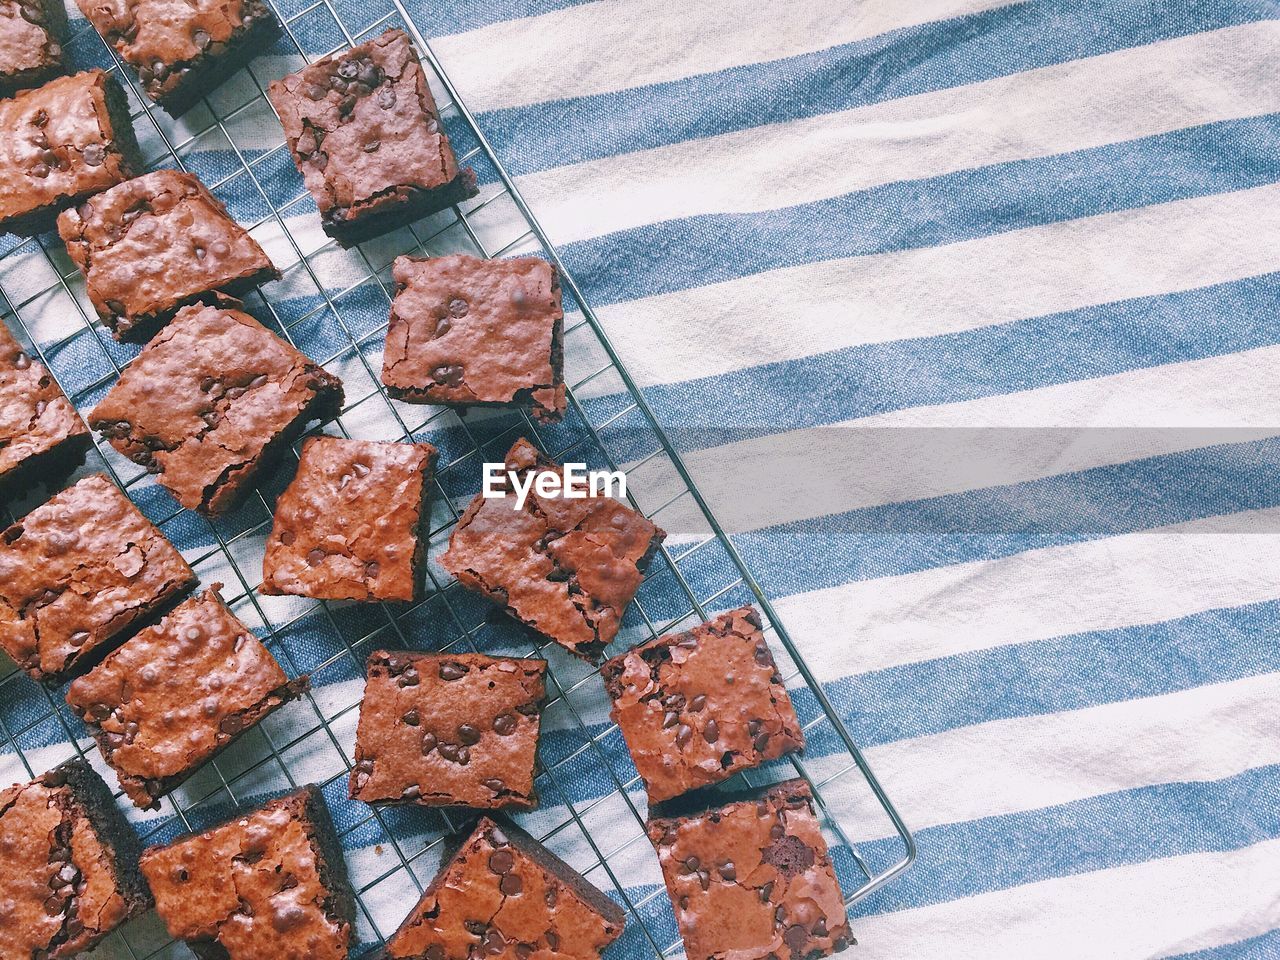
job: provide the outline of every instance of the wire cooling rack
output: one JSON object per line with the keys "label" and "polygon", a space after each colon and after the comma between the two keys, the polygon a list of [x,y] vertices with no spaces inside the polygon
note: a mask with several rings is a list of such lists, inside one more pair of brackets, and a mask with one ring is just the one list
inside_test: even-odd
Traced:
{"label": "wire cooling rack", "polygon": [[[440,449],[431,514],[427,598],[417,605],[347,604],[262,596],[256,592],[272,506],[296,466],[296,453],[231,514],[211,521],[182,509],[142,470],[99,441],[79,475],[105,469],[179,548],[205,584],[220,582],[232,610],[263,638],[290,674],[311,673],[313,692],[245,735],[166,798],[158,814],[127,810],[147,843],[203,827],[276,792],[309,782],[320,783],[341,836],[357,896],[360,950],[380,942],[396,928],[438,867],[444,834],[467,826],[464,815],[451,811],[368,807],[345,798],[366,655],[375,648],[451,649],[545,657],[551,662],[538,779],[541,808],[515,819],[629,910],[627,931],[611,957],[678,956],[682,951],[655,857],[643,833],[645,797],[594,670],[501,617],[447,576],[436,561],[461,510],[479,487],[481,462],[499,460],[516,435],[530,436],[555,457],[626,472],[632,504],[672,534],[652,565],[610,653],[749,602],[765,611],[767,637],[806,730],[807,755],[780,760],[729,781],[729,788],[802,775],[814,789],[847,902],[856,902],[904,871],[916,856],[913,840],[826,697],[607,340],[594,314],[400,0],[374,0],[344,14],[329,0],[293,9],[276,0],[285,35],[275,55],[261,57],[177,122],[147,102],[101,40],[84,23],[66,47],[78,67],[98,65],[114,72],[128,90],[134,122],[149,168],[174,167],[196,171],[272,255],[284,278],[246,299],[251,313],[344,379],[348,399],[341,416],[317,431],[373,439],[427,440]],[[418,47],[460,161],[476,167],[483,189],[473,201],[347,252],[320,234],[315,208],[297,176],[263,92],[269,80],[393,26],[408,30]],[[377,376],[390,299],[390,262],[399,253],[439,255],[451,251],[486,256],[542,255],[560,267],[566,303],[565,356],[571,408],[563,424],[539,427],[518,411],[459,413],[390,401]],[[3,318],[52,372],[81,412],[92,409],[138,350],[112,341],[89,306],[80,277],[54,234],[19,242],[12,238],[0,261]],[[58,690],[45,690],[0,658],[0,782],[25,780],[78,753],[115,782]],[[112,935],[96,955],[110,959],[190,956],[151,914]],[[11,521],[45,498],[43,493],[6,508]]]}

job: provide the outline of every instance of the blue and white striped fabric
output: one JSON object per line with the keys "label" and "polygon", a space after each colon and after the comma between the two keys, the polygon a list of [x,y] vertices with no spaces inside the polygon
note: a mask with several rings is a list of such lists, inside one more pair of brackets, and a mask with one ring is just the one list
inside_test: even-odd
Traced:
{"label": "blue and white striped fabric", "polygon": [[[920,842],[914,870],[853,908],[861,960],[1280,957],[1280,167],[1280,2],[1269,0],[730,0],[412,0],[410,11],[597,308],[609,334]],[[265,104],[236,109],[236,83],[220,91],[231,134],[284,219],[255,230],[287,276],[269,295],[286,321],[316,305],[282,234],[323,241]],[[353,736],[358,669],[317,676],[316,703],[336,732],[289,751],[298,778],[334,776]],[[345,804],[341,780],[327,796],[347,836],[348,858],[380,923],[405,914],[405,885],[377,886],[389,841]],[[64,730],[34,686],[17,677],[4,687],[0,724],[39,767],[66,756]],[[216,128],[181,151],[244,222],[271,212]],[[57,372],[87,410],[123,347],[83,337],[64,349]],[[344,41],[320,3],[279,3],[303,42],[320,54]],[[316,664],[342,644],[315,618],[278,642]],[[48,284],[49,272],[7,262],[0,281],[12,305]],[[391,0],[334,0],[355,33],[390,13]],[[360,264],[325,252],[315,266],[334,293],[360,281]],[[317,359],[350,345],[320,319],[294,328]],[[164,531],[192,555],[208,548],[212,534],[184,513]],[[37,298],[41,340],[57,343],[78,320]],[[888,833],[851,799],[852,836],[873,852]],[[573,751],[563,716],[543,746],[543,764]],[[168,516],[164,492],[142,483],[131,492],[154,517]],[[349,352],[328,365],[352,386],[368,379]],[[630,816],[607,803],[593,814],[603,833]],[[95,36],[71,51],[84,62],[107,62]],[[400,830],[438,836],[438,820],[403,818]],[[0,780],[19,780],[24,768],[0,749]],[[172,141],[203,128],[208,114],[173,125]],[[385,302],[371,298],[368,331],[386,321]],[[256,76],[279,76],[292,66],[268,57]],[[637,960],[648,950],[639,938],[613,957]],[[346,295],[347,323],[361,318],[358,290]],[[360,617],[349,609],[330,624],[336,634]],[[236,579],[209,561],[201,579]],[[584,777],[582,797],[609,791]],[[233,516],[243,530],[268,518]]]}
{"label": "blue and white striped fabric", "polygon": [[418,6],[424,31],[598,309],[623,358],[683,447],[692,467],[918,837],[921,861],[904,879],[855,908],[861,958],[1280,958],[1280,454],[1280,70],[1280,5],[1272,0],[795,0],[778,6],[740,0],[475,0]]}

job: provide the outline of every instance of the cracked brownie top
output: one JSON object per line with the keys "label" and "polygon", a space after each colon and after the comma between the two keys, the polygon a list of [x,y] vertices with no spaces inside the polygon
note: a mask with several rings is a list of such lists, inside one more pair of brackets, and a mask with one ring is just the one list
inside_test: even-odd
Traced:
{"label": "cracked brownie top", "polygon": [[225,824],[143,852],[140,867],[156,897],[156,908],[171,936],[205,946],[216,943],[222,952],[200,953],[235,960],[347,960],[352,928],[352,902],[335,836],[317,787],[307,787],[240,815]]}
{"label": "cracked brownie top", "polygon": [[424,259],[398,256],[392,269],[397,291],[392,307],[383,360],[382,379],[394,397],[414,402],[460,405],[525,405],[541,421],[559,420],[567,407],[563,376],[563,312],[557,272],[549,262],[534,257],[492,261],[461,255]]}
{"label": "cracked brownie top", "polygon": [[436,448],[426,443],[403,443],[312,437],[305,442],[295,478],[277,501],[272,532],[267,541],[260,592],[271,595],[291,594],[326,599],[385,600],[413,600],[420,592],[419,570],[426,544],[420,529],[426,510],[430,471]]}
{"label": "cracked brownie top", "polygon": [[148,468],[183,506],[217,514],[231,507],[268,458],[286,444],[311,419],[332,417],[342,402],[342,383],[304,355],[224,298],[219,306],[192,305],[183,309],[126,370],[89,417],[90,426],[103,433],[119,452]]}
{"label": "cracked brownie top", "polygon": [[760,617],[752,607],[746,607],[726,613],[687,632],[656,638],[604,663],[601,670],[612,704],[611,714],[623,734],[637,769],[645,782],[651,803],[666,800],[693,789],[722,781],[739,772],[804,747],[803,732],[761,630]]}
{"label": "cracked brownie top", "polygon": [[130,625],[193,585],[196,578],[182,556],[113,483],[99,473],[81,480],[0,533],[0,646],[36,679],[56,679],[75,666],[76,662],[123,633]]}
{"label": "cracked brownie top", "polygon": [[615,903],[525,833],[483,817],[426,890],[418,904],[388,942],[385,955],[396,960],[451,960],[470,957],[489,957],[495,960],[528,960],[532,957],[592,958],[622,934],[625,915]]}
{"label": "cracked brownie top", "polygon": [[120,87],[101,70],[94,70],[54,79],[45,85],[0,102],[0,223],[52,207],[58,207],[126,180],[132,173],[135,147]]}
{"label": "cracked brownie top", "polygon": [[71,257],[85,277],[88,295],[100,316],[118,338],[146,338],[181,305],[216,290],[237,289],[280,276],[259,244],[229,215],[225,207],[194,174],[160,169],[100,193],[58,216],[58,229]]}
{"label": "cracked brownie top", "polygon": [[74,407],[66,398],[47,369],[27,354],[4,326],[0,323],[0,481],[23,465],[31,458],[45,456],[64,444],[87,447],[88,431]]}
{"label": "cracked brownie top", "polygon": [[403,189],[432,190],[446,185],[460,175],[456,158],[438,118],[437,109],[406,33],[391,29],[372,40],[319,61],[270,84],[269,97],[281,119],[285,136],[308,188],[325,220],[357,218],[384,204],[398,202]]}
{"label": "cracked brownie top", "polygon": [[367,660],[367,679],[356,741],[356,763],[350,778],[351,797],[367,802],[414,802],[422,805],[530,809],[536,805],[534,777],[546,661],[491,657],[478,654],[425,654],[376,650]]}
{"label": "cracked brownie top", "polygon": [[291,682],[266,647],[223,603],[215,587],[182,603],[156,625],[142,630],[86,675],[72,683],[65,699],[90,728],[106,760],[116,771],[124,791],[137,807],[159,807],[158,799],[238,735],[307,689],[307,677]]}
{"label": "cracked brownie top", "polygon": [[127,919],[149,906],[149,898],[136,875],[136,838],[115,807],[109,790],[83,761],[70,762],[30,782],[0,791],[0,879],[0,957],[62,959],[81,955]]}
{"label": "cracked brownie top", "polygon": [[[464,585],[501,603],[509,614],[584,659],[594,660],[618,633],[624,608],[634,597],[642,581],[645,566],[666,533],[636,511],[608,497],[544,497],[531,488],[522,509],[515,509],[515,497],[487,498],[478,494],[463,514],[451,536],[449,548],[440,558],[441,565]],[[530,472],[561,471],[560,466],[542,456],[527,440],[519,439],[506,454],[506,470],[526,478]]]}
{"label": "cracked brownie top", "polygon": [[852,941],[844,901],[812,803],[812,793],[803,779],[785,781],[749,798],[687,814],[654,817],[646,829],[658,855],[688,960],[810,960],[842,950]]}

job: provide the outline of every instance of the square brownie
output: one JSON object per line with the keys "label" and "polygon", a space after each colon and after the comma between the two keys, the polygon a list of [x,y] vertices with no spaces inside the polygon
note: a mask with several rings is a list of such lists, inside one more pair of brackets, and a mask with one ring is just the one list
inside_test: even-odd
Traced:
{"label": "square brownie", "polygon": [[490,657],[478,654],[450,654],[376,651],[368,657],[366,684],[356,739],[356,764],[350,776],[350,797],[367,802],[410,802],[430,806],[531,809],[537,805],[534,780],[546,662],[541,660]]}
{"label": "square brownie", "polygon": [[559,421],[567,408],[563,374],[563,312],[558,274],[553,266],[543,259],[482,260],[462,254],[426,259],[398,256],[392,268],[397,287],[386,337],[381,379],[392,397],[410,402],[447,404],[457,406],[525,406],[539,422]]}
{"label": "square brownie", "polygon": [[194,174],[162,169],[117,185],[60,214],[57,227],[71,258],[85,276],[87,293],[98,314],[117,339],[145,341],[184,304],[207,298],[215,290],[235,295],[280,275],[258,243],[229,215],[225,207]]}
{"label": "square brownie", "polygon": [[421,593],[419,573],[426,545],[420,526],[425,518],[431,466],[436,450],[430,445],[314,437],[304,443],[296,476],[277,501],[272,532],[266,546],[261,593],[271,595],[291,594],[322,599],[379,600],[415,600]]}
{"label": "square brownie", "polygon": [[657,852],[688,960],[709,960],[730,956],[744,960],[806,960],[839,952],[852,942],[845,904],[812,803],[812,792],[803,780],[796,779],[774,785],[764,791],[707,809],[651,817],[646,830]]}
{"label": "square brownie", "polygon": [[90,664],[134,623],[158,610],[195,584],[196,577],[182,556],[105,475],[95,474],[79,481],[0,533],[0,647],[36,680],[58,680],[76,668]]}
{"label": "square brownie", "polygon": [[58,211],[98,192],[130,178],[139,165],[136,144],[123,90],[103,70],[94,70],[54,79],[42,86],[0,102],[0,229],[19,234],[32,234],[48,228]]}
{"label": "square brownie", "polygon": [[0,323],[0,493],[23,488],[28,484],[68,471],[82,462],[90,441],[88,429],[47,369],[28,354]]}
{"label": "square brownie", "polygon": [[172,114],[178,115],[202,98],[279,34],[279,25],[268,4],[259,0],[184,0],[179,5],[165,0],[120,0],[109,4],[96,0],[76,0],[81,11],[123,61],[134,68],[145,94]]}
{"label": "square brownie", "polygon": [[281,121],[289,149],[318,207],[325,232],[347,247],[477,195],[476,178],[471,168],[459,168],[424,75],[407,34],[394,28],[374,39],[321,60],[270,84],[268,95]]}
{"label": "square brownie", "polygon": [[[447,551],[440,558],[441,565],[464,585],[502,604],[508,614],[585,660],[595,660],[618,633],[623,611],[639,588],[647,563],[667,534],[636,511],[608,497],[565,498],[540,496],[532,487],[522,509],[515,509],[515,497],[475,497],[456,525]],[[532,474],[563,471],[522,438],[507,451],[505,468],[526,483]]]}
{"label": "square brownie", "polygon": [[354,921],[354,902],[339,842],[318,787],[308,786],[270,802],[256,810],[238,813],[226,823],[142,852],[141,870],[155,896],[157,912],[173,937],[185,941],[199,960],[303,960],[347,960]]}
{"label": "square brownie", "polygon": [[215,587],[180,604],[157,625],[145,629],[112,653],[92,671],[72,683],[65,699],[90,730],[108,764],[113,767],[126,794],[140,808],[159,808],[159,798],[189,777],[197,768],[282,705],[303,695],[309,687],[307,675],[290,681],[269,651],[225,606]]}
{"label": "square brownie", "polygon": [[118,809],[108,788],[87,763],[77,758],[29,782],[0,791],[0,922],[0,957],[12,960],[40,957],[55,960],[80,956],[127,920],[148,910],[152,899],[138,871],[139,844],[135,834]]}
{"label": "square brownie", "polygon": [[716,783],[805,746],[802,729],[761,630],[761,621],[755,609],[746,607],[724,614],[689,631],[656,638],[607,661],[600,669],[612,702],[611,715],[620,728],[637,769],[645,783],[651,803],[667,800],[693,789]]}
{"label": "square brownie", "polygon": [[341,382],[225,298],[216,305],[186,306],[144,349],[88,417],[91,427],[102,432],[116,449],[139,464],[146,466],[183,506],[214,515],[231,508],[259,474],[312,419],[326,420],[338,414],[344,397]]}
{"label": "square brownie", "polygon": [[66,12],[61,0],[0,0],[0,96],[11,96],[17,91],[41,84],[61,71],[63,64],[61,41],[66,29]]}
{"label": "square brownie", "polygon": [[626,917],[619,906],[529,835],[511,825],[483,817],[422,894],[420,901],[387,943],[383,956],[397,960],[462,960],[483,956],[500,960],[526,960],[531,957],[593,958],[622,934]]}

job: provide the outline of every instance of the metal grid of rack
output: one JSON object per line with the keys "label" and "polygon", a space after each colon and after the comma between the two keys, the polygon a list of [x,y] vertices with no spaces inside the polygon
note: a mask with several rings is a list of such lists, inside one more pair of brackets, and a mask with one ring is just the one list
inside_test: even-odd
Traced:
{"label": "metal grid of rack", "polygon": [[[516,625],[494,618],[486,603],[466,593],[435,564],[461,509],[479,487],[480,463],[499,459],[516,435],[532,437],[553,456],[626,472],[632,505],[674,533],[651,566],[616,644],[618,648],[700,622],[717,611],[752,602],[765,612],[767,637],[803,721],[810,750],[731,780],[728,787],[802,775],[814,788],[848,902],[859,901],[905,870],[915,857],[912,838],[836,713],[612,349],[594,313],[402,4],[343,18],[332,0],[318,0],[297,10],[277,9],[296,63],[267,58],[276,75],[389,28],[407,29],[418,47],[461,162],[476,166],[485,185],[478,199],[346,252],[319,235],[313,208],[282,142],[257,150],[253,130],[278,131],[263,92],[268,80],[257,61],[177,123],[147,101],[91,29],[85,28],[67,45],[97,57],[125,83],[149,168],[172,166],[197,172],[264,244],[284,273],[266,299],[256,292],[247,299],[249,311],[345,380],[348,400],[339,418],[312,431],[367,438],[428,440],[440,448],[431,515],[427,597],[417,605],[356,605],[260,596],[256,591],[275,496],[287,481],[297,456],[263,482],[247,503],[214,522],[181,509],[147,474],[100,441],[78,475],[104,469],[184,553],[204,584],[219,582],[233,611],[259,633],[291,675],[311,672],[314,692],[243,737],[167,798],[159,815],[129,814],[151,843],[211,823],[241,805],[310,781],[321,784],[345,845],[359,904],[359,939],[367,946],[386,938],[433,875],[445,834],[466,825],[455,812],[364,807],[344,797],[365,655],[377,647],[460,649],[545,657],[551,664],[538,779],[542,809],[516,819],[629,910],[627,933],[617,955],[680,955],[681,949],[656,863],[643,833],[644,797],[594,670]],[[450,252],[485,256],[542,255],[561,269],[566,305],[566,376],[571,406],[564,424],[540,427],[518,412],[471,414],[401,404],[386,397],[377,374],[395,255]],[[137,351],[112,342],[86,301],[80,277],[53,234],[18,244],[0,259],[0,311],[84,413],[94,405]],[[43,689],[12,668],[0,680],[0,781],[25,780],[78,752],[111,778],[59,691]],[[188,956],[151,916],[114,933],[98,955],[133,959]],[[11,506],[11,520],[39,501]]]}

